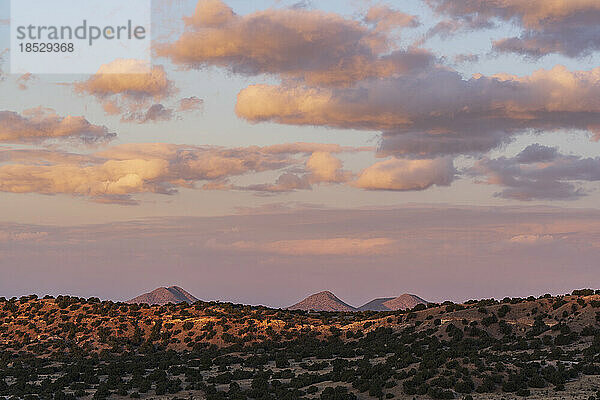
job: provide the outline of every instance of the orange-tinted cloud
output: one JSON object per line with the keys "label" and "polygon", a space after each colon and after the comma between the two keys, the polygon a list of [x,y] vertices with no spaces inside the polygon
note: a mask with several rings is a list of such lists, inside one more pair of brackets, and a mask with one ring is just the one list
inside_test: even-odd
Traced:
{"label": "orange-tinted cloud", "polygon": [[342,183],[348,181],[352,174],[343,170],[343,164],[341,160],[327,152],[314,152],[309,158],[306,163],[306,168],[310,173],[310,181],[314,183]]}
{"label": "orange-tinted cloud", "polygon": [[420,25],[419,19],[416,16],[392,9],[386,5],[375,5],[370,7],[364,19],[368,23],[374,24],[379,31],[388,32],[401,28],[413,28]]}
{"label": "orange-tinted cloud", "polygon": [[524,235],[517,235],[510,238],[509,241],[510,243],[526,245],[531,245],[543,243],[551,243],[557,239],[552,235],[528,234]]}
{"label": "orange-tinted cloud", "polygon": [[164,160],[146,160],[135,159],[121,161],[111,160],[95,165],[83,166],[72,164],[42,165],[13,164],[0,166],[0,191],[16,193],[65,194],[95,198],[102,200],[112,199],[116,202],[129,201],[128,196],[133,193],[148,192],[164,192],[164,188],[152,181],[167,173],[168,163]]}
{"label": "orange-tinted cloud", "polygon": [[[335,148],[335,146],[322,145],[318,145],[306,143],[299,143],[295,144],[283,145],[270,146],[263,149],[268,152],[271,151],[275,154],[279,153],[286,148],[295,152],[310,153],[306,151],[312,147],[313,151],[306,161],[303,173],[297,171],[291,172],[286,172],[280,175],[275,183],[259,184],[254,184],[243,187],[237,187],[237,189],[261,192],[264,194],[288,192],[299,190],[307,190],[312,189],[312,185],[325,183],[334,184],[340,184],[348,182],[352,177],[353,174],[349,171],[343,170],[343,164],[341,160],[334,156],[328,151],[324,151],[325,149],[341,151],[342,147]],[[360,148],[348,150],[351,152],[361,150]]]}
{"label": "orange-tinted cloud", "polygon": [[561,65],[549,70],[539,70],[528,76],[521,77],[512,75],[476,76],[465,80],[459,73],[443,68],[433,68],[415,75],[362,82],[351,88],[325,88],[291,84],[271,85],[253,85],[239,92],[236,111],[239,116],[253,122],[269,121],[297,125],[317,125],[351,129],[383,131],[382,153],[429,158],[446,154],[484,153],[512,140],[515,135],[532,130],[547,131],[562,129],[586,130],[593,133],[600,131],[600,68],[584,71],[570,71]]}
{"label": "orange-tinted cloud", "polygon": [[76,92],[93,95],[101,102],[106,113],[110,115],[123,114],[123,122],[144,122],[170,119],[169,108],[158,109],[163,105],[155,102],[168,98],[176,92],[174,84],[167,76],[166,72],[162,66],[149,66],[144,62],[132,59],[118,59],[108,64],[102,65],[96,73],[86,81],[75,83]]}
{"label": "orange-tinted cloud", "polygon": [[20,90],[26,90],[28,89],[28,85],[32,80],[36,79],[34,75],[30,73],[27,73],[23,74],[17,78],[17,83]]}
{"label": "orange-tinted cloud", "polygon": [[60,116],[50,109],[39,107],[27,110],[20,114],[9,111],[0,111],[0,142],[13,143],[41,143],[57,139],[77,141],[90,144],[109,141],[117,135],[109,131],[106,127],[92,124],[83,117],[79,116]]}
{"label": "orange-tinted cloud", "polygon": [[204,101],[195,96],[187,97],[179,100],[177,110],[181,112],[202,110],[203,105]]}
{"label": "orange-tinted cloud", "polygon": [[166,97],[173,89],[173,84],[167,77],[165,70],[162,66],[153,66],[149,69],[146,63],[138,60],[130,59],[118,59],[110,63],[103,65],[99,68],[98,72],[86,81],[78,83],[75,87],[79,90],[100,97],[115,95],[122,95],[133,98],[150,98],[160,99]]}
{"label": "orange-tinted cloud", "polygon": [[[206,190],[251,190],[261,192],[280,192],[303,189],[308,191],[315,182],[341,183],[345,181],[346,172],[341,170],[341,161],[322,150],[339,151],[362,151],[363,149],[349,149],[336,145],[302,143],[261,147],[227,148],[212,146],[190,146],[159,143],[117,145],[96,153],[87,155],[35,150],[0,150],[0,191],[18,193],[63,194],[85,197],[96,201],[136,204],[132,196],[137,193],[149,193],[172,194],[179,188],[201,187]],[[247,174],[268,171],[281,172],[280,178],[273,184],[260,184],[241,187],[231,184],[229,179]]]}
{"label": "orange-tinted cloud", "polygon": [[393,190],[397,191],[418,190],[425,190],[433,185],[444,186],[448,186],[454,180],[455,172],[452,159],[448,158],[443,158],[428,160],[424,159],[420,160],[408,160],[392,158],[375,164],[362,171],[358,178],[353,184],[354,186],[370,190]]}
{"label": "orange-tinted cloud", "polygon": [[176,42],[159,46],[158,53],[169,58],[175,63],[191,68],[200,68],[206,66],[220,66],[235,72],[249,75],[264,74],[277,74],[287,78],[299,78],[311,84],[346,85],[368,78],[393,76],[424,68],[435,60],[431,53],[421,49],[395,50],[386,30],[402,25],[415,25],[410,17],[400,13],[386,14],[375,7],[366,18],[370,26],[335,14],[301,9],[269,9],[242,16],[235,14],[230,7],[218,0],[199,0],[194,15],[186,20],[188,28]]}

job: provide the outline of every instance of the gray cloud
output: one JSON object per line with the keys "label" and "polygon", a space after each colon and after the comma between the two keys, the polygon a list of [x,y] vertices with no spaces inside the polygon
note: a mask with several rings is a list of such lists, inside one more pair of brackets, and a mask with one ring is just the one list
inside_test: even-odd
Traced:
{"label": "gray cloud", "polygon": [[136,122],[141,124],[149,122],[169,121],[173,118],[174,114],[174,110],[165,107],[163,104],[158,103],[150,106],[146,111],[138,112],[133,112],[123,116],[122,121],[125,122]]}
{"label": "gray cloud", "polygon": [[552,131],[560,129],[584,130],[597,135],[600,131],[600,69],[572,72],[561,66],[557,66],[550,70],[538,70],[531,75],[522,77],[504,74],[489,76],[478,75],[466,80],[457,72],[441,67],[425,70],[418,74],[385,79],[364,81],[351,88],[330,88],[299,86],[291,84],[250,86],[239,93],[236,109],[237,115],[252,122],[270,121],[296,125],[319,125],[339,128],[382,131],[383,137],[380,150],[384,155],[391,154],[403,156],[430,158],[437,155],[483,153],[513,140],[515,135],[532,131]]}
{"label": "gray cloud", "polygon": [[562,155],[554,148],[535,144],[529,146],[513,158],[500,157],[495,159],[484,158],[478,161],[471,171],[472,174],[485,177],[487,183],[501,186],[505,188],[496,195],[505,198],[527,201],[540,199],[545,200],[572,200],[584,196],[590,193],[580,183],[600,181],[600,157],[592,158],[584,158],[577,156]]}
{"label": "gray cloud", "polygon": [[465,1],[443,0],[425,0],[438,14],[451,16],[453,20],[441,25],[434,34],[450,34],[462,29],[478,29],[490,27],[498,20],[515,24],[523,30],[519,36],[502,39],[493,43],[494,49],[499,52],[512,52],[535,58],[552,53],[557,53],[570,57],[584,56],[600,49],[600,29],[598,22],[600,18],[600,3],[592,1],[509,0],[500,1],[492,0],[473,0]]}
{"label": "gray cloud", "polygon": [[595,21],[587,25],[581,25],[581,17],[574,17],[559,24],[545,26],[542,31],[528,30],[518,37],[506,38],[493,42],[493,49],[499,52],[517,53],[530,58],[539,58],[551,53],[558,53],[570,57],[580,57],[589,55],[593,52],[600,50],[600,27],[597,21],[600,21],[600,11],[595,11],[591,17]]}
{"label": "gray cloud", "polygon": [[479,61],[480,57],[479,55],[468,53],[470,54],[460,54],[456,55],[453,59],[456,64],[473,63]]}
{"label": "gray cloud", "polygon": [[559,156],[558,149],[554,147],[550,147],[539,144],[536,143],[528,146],[515,157],[515,160],[520,163],[524,164],[542,162],[549,162],[555,160]]}

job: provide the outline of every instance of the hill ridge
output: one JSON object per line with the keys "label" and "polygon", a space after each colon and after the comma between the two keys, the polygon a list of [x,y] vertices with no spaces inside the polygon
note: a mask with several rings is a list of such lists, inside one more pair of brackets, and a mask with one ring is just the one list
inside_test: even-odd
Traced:
{"label": "hill ridge", "polygon": [[359,307],[355,307],[347,303],[335,296],[331,291],[326,290],[310,295],[299,302],[287,308],[291,310],[318,311],[340,311],[345,312],[368,311],[394,311],[410,309],[414,308],[416,305],[421,304],[427,305],[429,302],[414,294],[405,293],[396,297],[386,297],[376,298]]}
{"label": "hill ridge", "polygon": [[326,290],[311,295],[299,302],[287,308],[290,310],[319,311],[337,311],[348,312],[357,311],[357,309],[341,300],[331,292]]}
{"label": "hill ridge", "polygon": [[178,303],[185,302],[189,304],[195,303],[199,300],[181,287],[173,285],[168,287],[160,287],[150,292],[142,294],[126,302],[130,304],[139,304],[162,305],[170,303]]}

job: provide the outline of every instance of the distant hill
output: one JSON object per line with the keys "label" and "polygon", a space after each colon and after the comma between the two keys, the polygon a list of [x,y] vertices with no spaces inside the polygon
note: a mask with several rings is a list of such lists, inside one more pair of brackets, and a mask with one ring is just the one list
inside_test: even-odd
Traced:
{"label": "distant hill", "polygon": [[324,291],[310,296],[298,303],[287,308],[290,310],[319,311],[333,311],[350,312],[357,311],[357,309],[347,304],[338,298],[332,293],[328,291]]}
{"label": "distant hill", "polygon": [[338,298],[332,293],[328,291],[324,291],[319,293],[311,295],[295,305],[288,307],[289,310],[320,311],[340,311],[344,312],[367,311],[393,311],[411,309],[420,303],[426,305],[429,303],[416,295],[408,294],[404,294],[397,297],[379,298],[373,300],[358,308],[352,306],[344,302]]}
{"label": "distant hill", "polygon": [[388,297],[390,298],[380,298],[372,300],[369,302],[358,308],[359,311],[387,311],[391,310],[383,304],[396,298],[392,297]]}
{"label": "distant hill", "polygon": [[139,304],[162,305],[170,303],[178,303],[185,302],[190,304],[199,301],[198,299],[183,289],[177,286],[172,286],[167,288],[163,287],[157,289],[151,292],[143,294],[128,301],[129,304]]}
{"label": "distant hill", "polygon": [[416,295],[408,294],[404,294],[397,297],[383,298],[375,299],[358,308],[359,311],[392,311],[410,309],[419,304],[427,304],[429,303]]}

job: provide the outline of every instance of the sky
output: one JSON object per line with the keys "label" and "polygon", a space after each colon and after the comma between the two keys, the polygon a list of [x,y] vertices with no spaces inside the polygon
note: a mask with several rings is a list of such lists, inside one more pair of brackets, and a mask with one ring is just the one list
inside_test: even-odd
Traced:
{"label": "sky", "polygon": [[436,301],[566,292],[579,287],[600,287],[594,274],[599,249],[600,113],[600,4],[594,0],[478,0],[332,1],[152,0],[152,66],[142,72],[140,59],[117,58],[102,65],[95,74],[12,74],[10,70],[10,6],[2,0],[0,9],[0,296],[58,293],[124,300],[159,286],[177,284],[204,300],[220,300],[283,307],[319,290],[330,290],[353,305],[408,292]]}

